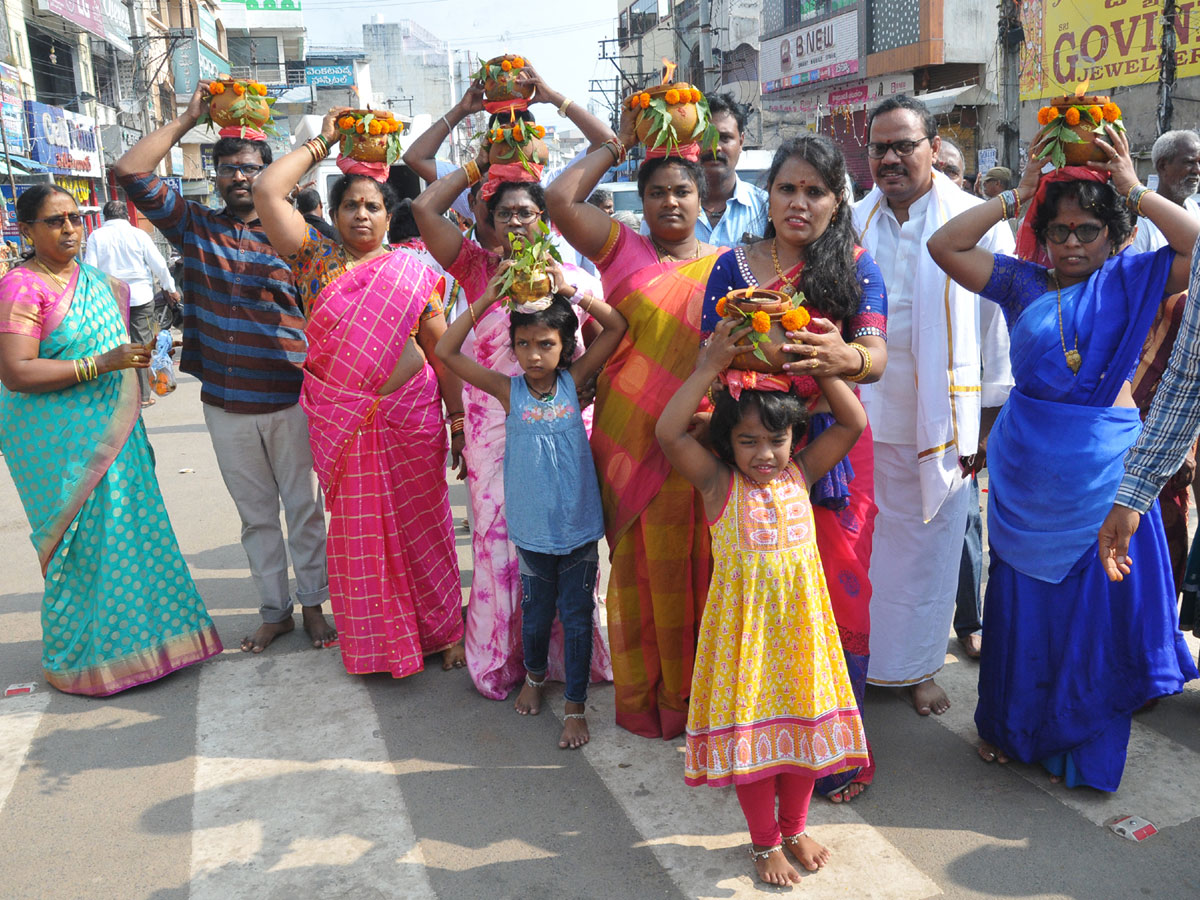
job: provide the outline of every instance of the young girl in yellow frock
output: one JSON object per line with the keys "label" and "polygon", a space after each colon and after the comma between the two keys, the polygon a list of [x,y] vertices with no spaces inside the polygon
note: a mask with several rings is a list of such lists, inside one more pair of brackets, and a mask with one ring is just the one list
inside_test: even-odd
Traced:
{"label": "young girl in yellow frock", "polygon": [[760,881],[778,885],[796,884],[801,876],[788,857],[813,872],[829,860],[829,850],[804,833],[815,779],[867,764],[867,744],[844,659],[817,548],[808,486],[845,457],[866,426],[866,413],[848,385],[840,377],[818,378],[836,422],[793,456],[807,414],[801,400],[791,393],[744,390],[717,392],[709,433],[717,457],[689,434],[692,415],[711,386],[741,350],[734,345],[744,331],[723,320],[701,352],[695,370],[664,409],[655,431],[669,461],[701,492],[711,530],[714,570],[698,641],[686,735],[685,779],[689,785],[734,785],[750,831],[754,864]]}

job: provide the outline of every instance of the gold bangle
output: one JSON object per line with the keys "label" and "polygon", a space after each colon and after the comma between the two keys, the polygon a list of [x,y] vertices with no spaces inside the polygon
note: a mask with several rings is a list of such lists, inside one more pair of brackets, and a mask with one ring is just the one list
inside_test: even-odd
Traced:
{"label": "gold bangle", "polygon": [[570,98],[566,98],[560,106],[558,110],[559,117],[567,118],[567,109],[573,102]]}
{"label": "gold bangle", "polygon": [[82,382],[82,376],[78,359],[72,359],[77,384]]}
{"label": "gold bangle", "polygon": [[468,303],[468,309],[472,322],[472,330],[474,330],[477,325],[477,319],[473,307],[473,303]]}
{"label": "gold bangle", "polygon": [[88,372],[88,380],[95,380],[99,375],[95,355],[87,358]]}
{"label": "gold bangle", "polygon": [[862,358],[862,368],[855,374],[847,376],[848,380],[855,382],[860,382],[868,376],[872,368],[872,359],[869,350],[861,344],[856,342],[852,342],[848,346],[853,348],[861,354]]}
{"label": "gold bangle", "polygon": [[479,181],[482,176],[478,163],[474,160],[468,160],[462,167],[467,179],[468,185],[473,185]]}

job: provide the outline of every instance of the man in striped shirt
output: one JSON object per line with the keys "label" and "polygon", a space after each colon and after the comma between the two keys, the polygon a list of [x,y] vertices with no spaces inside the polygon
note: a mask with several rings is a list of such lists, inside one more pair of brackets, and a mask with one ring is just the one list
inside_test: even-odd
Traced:
{"label": "man in striped shirt", "polygon": [[274,252],[258,222],[251,195],[251,182],[271,160],[270,146],[263,142],[223,136],[213,149],[217,191],[226,204],[219,212],[185,199],[153,172],[175,143],[195,125],[208,104],[203,85],[197,89],[184,113],[136,143],[114,167],[129,198],[182,254],[183,342],[180,369],[201,379],[204,415],[221,473],[241,518],[242,542],[260,598],[261,627],[242,641],[242,651],[261,652],[278,636],[294,629],[287,557],[278,511],[281,499],[288,522],[288,540],[305,629],[315,648],[329,645],[337,636],[321,611],[328,594],[324,514],[309,447],[306,417],[298,403],[306,346],[303,317],[289,266]]}

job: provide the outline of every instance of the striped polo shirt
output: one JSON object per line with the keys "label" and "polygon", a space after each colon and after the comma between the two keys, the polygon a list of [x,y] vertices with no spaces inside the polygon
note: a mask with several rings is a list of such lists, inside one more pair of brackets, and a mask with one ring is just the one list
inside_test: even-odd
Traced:
{"label": "striped polo shirt", "polygon": [[215,211],[179,195],[161,177],[150,173],[121,176],[119,180],[128,197],[181,253],[185,264],[179,284],[183,299],[183,341],[180,369],[201,379],[203,401],[232,413],[247,414],[270,412],[290,407],[298,401],[306,352],[305,323],[290,268],[271,247],[257,219],[247,224],[225,210]]}

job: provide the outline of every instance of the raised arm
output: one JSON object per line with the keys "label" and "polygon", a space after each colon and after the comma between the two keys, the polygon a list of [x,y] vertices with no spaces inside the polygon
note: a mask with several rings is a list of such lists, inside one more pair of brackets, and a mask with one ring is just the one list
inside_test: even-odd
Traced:
{"label": "raised arm", "polygon": [[[316,163],[306,144],[301,144],[268,166],[254,181],[251,188],[256,211],[272,246],[279,255],[286,258],[298,252],[303,244],[309,227],[301,213],[294,207],[289,199],[290,194],[306,171]],[[328,147],[336,145],[337,135],[336,120],[345,108],[336,108],[329,111],[323,120],[320,139],[324,139]]]}
{"label": "raised arm", "polygon": [[202,114],[208,109],[208,98],[207,82],[201,82],[194,92],[184,112],[160,128],[147,134],[125,153],[113,166],[114,172],[119,176],[152,172],[187,131],[194,127]]}
{"label": "raised arm", "polygon": [[[579,305],[603,330],[587,344],[585,352],[573,362],[569,372],[576,385],[584,384],[596,375],[619,345],[627,329],[627,322],[623,316],[600,298],[589,294],[576,296]],[[556,272],[552,275],[557,285],[565,282],[561,269],[555,265]]]}
{"label": "raised arm", "polygon": [[576,103],[552,88],[541,78],[533,67],[527,64],[517,75],[518,82],[535,84],[535,91],[532,99],[534,103],[546,104],[555,108],[578,128],[589,142],[589,149],[596,149],[616,136],[606,122],[591,114],[584,105]]}
{"label": "raised arm", "polygon": [[726,500],[731,476],[731,469],[697,441],[689,432],[693,416],[714,381],[740,351],[734,344],[750,326],[741,326],[737,334],[733,334],[734,322],[728,319],[720,322],[702,349],[693,372],[667,404],[659,418],[655,428],[655,434],[669,462],[678,471],[701,492],[707,514],[710,520],[719,513]]}
{"label": "raised arm", "polygon": [[434,352],[436,357],[453,373],[464,381],[496,397],[508,413],[510,379],[501,373],[486,367],[461,352],[462,345],[468,333],[474,326],[499,299],[498,287],[504,273],[512,263],[506,260],[501,262],[496,274],[489,283],[486,291],[470,305],[466,311],[455,318],[438,340]]}
{"label": "raised arm", "polygon": [[[412,202],[413,217],[429,251],[443,268],[449,269],[458,257],[462,247],[463,236],[458,227],[445,218],[445,213],[461,193],[470,186],[467,175],[468,166],[463,166],[436,180]],[[482,177],[487,165],[486,152],[481,152],[474,162]]]}
{"label": "raised arm", "polygon": [[[614,145],[610,143],[593,150],[579,162],[566,168],[546,189],[546,200],[551,219],[570,244],[587,258],[594,258],[602,250],[610,234],[612,221],[606,213],[585,201],[609,169],[619,161]],[[636,143],[633,114],[623,108],[620,131],[616,141],[627,149]]]}
{"label": "raised arm", "polygon": [[454,127],[471,115],[483,110],[483,88],[478,82],[472,82],[465,94],[451,109],[432,123],[410,146],[402,157],[402,162],[419,175],[428,185],[437,180],[436,167],[436,155],[439,148],[451,134]]}

